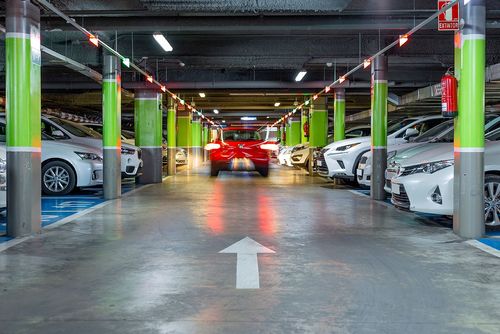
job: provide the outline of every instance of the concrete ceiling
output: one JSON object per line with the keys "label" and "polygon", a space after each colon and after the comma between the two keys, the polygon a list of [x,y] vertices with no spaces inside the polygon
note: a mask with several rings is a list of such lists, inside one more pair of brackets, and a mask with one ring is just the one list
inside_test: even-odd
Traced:
{"label": "concrete ceiling", "polygon": [[[196,0],[163,1],[159,0],[52,0],[53,4],[135,61],[188,100],[194,99],[199,108],[209,110],[217,108],[229,118],[236,119],[245,112],[273,118],[278,114],[274,106],[274,101],[279,100],[283,109],[290,108],[294,100],[316,91],[369,56],[436,11],[436,0],[403,1],[399,0]],[[437,32],[435,21],[413,36],[410,43],[389,53],[391,92],[400,95],[438,82],[441,76],[453,63],[453,37],[451,33]],[[99,85],[83,75],[69,70],[54,62],[44,61],[42,88],[49,98],[43,100],[51,107],[70,98],[75,102],[72,108],[100,112],[100,106],[88,97],[88,90],[99,96]],[[42,44],[99,72],[102,65],[102,51],[93,47],[82,34],[53,14],[44,11],[42,17]],[[368,108],[369,76],[368,70],[353,75],[348,93],[353,99],[348,105],[349,114]],[[500,39],[500,2],[488,0],[488,39]],[[124,69],[123,78],[124,87],[130,90],[144,86],[144,79],[130,71]],[[157,31],[164,33],[174,48],[173,52],[165,53],[155,42],[151,34]],[[488,43],[487,65],[500,63],[500,43]],[[302,83],[295,83],[293,79],[300,68],[309,70]],[[0,76],[4,76],[4,44],[0,43]],[[5,1],[0,6],[0,17],[4,17]],[[199,98],[198,93],[202,89],[207,95],[206,99]],[[126,104],[123,110],[128,113],[133,106]],[[1,77],[0,90],[5,83]]]}

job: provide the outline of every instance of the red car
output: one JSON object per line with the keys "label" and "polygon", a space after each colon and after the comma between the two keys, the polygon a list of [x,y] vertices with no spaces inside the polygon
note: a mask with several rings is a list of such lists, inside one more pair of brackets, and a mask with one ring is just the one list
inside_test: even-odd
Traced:
{"label": "red car", "polygon": [[205,148],[210,151],[211,169],[211,176],[217,176],[220,171],[258,171],[262,176],[267,177],[269,173],[270,152],[277,149],[277,145],[263,140],[256,128],[241,128],[231,127],[221,130],[219,137],[215,142],[208,144]]}

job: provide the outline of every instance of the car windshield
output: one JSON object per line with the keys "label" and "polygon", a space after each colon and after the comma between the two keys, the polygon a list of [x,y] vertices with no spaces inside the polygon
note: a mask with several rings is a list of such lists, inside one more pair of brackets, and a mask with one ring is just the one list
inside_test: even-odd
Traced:
{"label": "car windshield", "polygon": [[419,143],[428,142],[439,138],[437,137],[442,137],[439,135],[444,135],[444,132],[449,130],[453,128],[454,123],[453,120],[452,120],[440,124],[423,133],[423,134],[415,138],[414,141]]}
{"label": "car windshield", "polygon": [[231,130],[223,131],[223,140],[226,141],[248,141],[261,140],[261,138],[258,132],[254,130],[245,130],[241,129],[243,130]]}
{"label": "car windshield", "polygon": [[51,116],[50,121],[60,126],[73,135],[79,137],[90,137],[100,139],[102,139],[102,135],[95,131],[84,126],[58,118],[52,118]]}
{"label": "car windshield", "polygon": [[127,139],[134,139],[135,137],[135,133],[130,131],[124,130],[122,130],[122,135]]}
{"label": "car windshield", "polygon": [[387,131],[388,135],[392,134],[403,128],[412,123],[417,119],[406,119],[402,121],[391,125],[391,126],[388,127]]}
{"label": "car windshield", "polygon": [[496,141],[500,140],[500,129],[497,129],[493,131],[487,134],[486,133],[485,139],[489,140],[490,141]]}

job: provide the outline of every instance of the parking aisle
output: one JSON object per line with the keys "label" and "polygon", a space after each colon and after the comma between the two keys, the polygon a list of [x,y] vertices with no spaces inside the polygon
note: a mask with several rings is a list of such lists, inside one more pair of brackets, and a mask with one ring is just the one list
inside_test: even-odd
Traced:
{"label": "parking aisle", "polygon": [[352,193],[345,188],[326,185],[322,179],[308,177],[303,172],[289,169],[273,169],[269,178],[247,173],[223,173],[217,178],[210,178],[204,170],[177,175],[160,184],[149,187],[0,253],[0,262],[6,270],[0,271],[0,281],[6,283],[0,293],[0,320],[4,332],[44,333],[409,333],[497,333],[500,326],[500,311],[493,307],[500,295],[500,273],[497,269],[498,259],[462,243],[449,229],[420,223],[411,215]]}

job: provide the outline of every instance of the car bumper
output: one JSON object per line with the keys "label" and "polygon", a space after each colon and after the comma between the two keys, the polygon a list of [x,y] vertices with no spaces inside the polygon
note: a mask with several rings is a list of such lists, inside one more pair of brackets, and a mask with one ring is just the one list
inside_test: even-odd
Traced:
{"label": "car bumper", "polygon": [[319,174],[322,176],[343,179],[355,180],[352,169],[353,161],[350,156],[348,152],[340,152],[338,153],[326,153],[324,156],[324,160],[327,166],[328,171],[326,172],[324,168],[320,169]]}
{"label": "car bumper", "polygon": [[371,187],[371,165],[359,164],[358,168],[356,172],[356,178],[359,184],[364,186]]}
{"label": "car bumper", "polygon": [[[421,173],[405,176],[393,178],[391,182],[391,200],[394,205],[400,208],[412,211],[428,213],[432,214],[449,215],[453,215],[453,168],[449,167],[432,174]],[[440,197],[441,203],[436,200]]]}
{"label": "car bumper", "polygon": [[6,200],[6,196],[7,194],[5,189],[1,190],[0,191],[0,209],[2,209],[6,208],[7,204]]}
{"label": "car bumper", "polygon": [[143,161],[139,157],[137,153],[132,155],[130,154],[123,154],[121,157],[121,167],[122,177],[135,177],[139,176],[143,165]]}
{"label": "car bumper", "polygon": [[99,185],[103,183],[103,161],[83,160],[78,163],[75,167],[77,174],[77,187],[87,187]]}
{"label": "car bumper", "polygon": [[235,158],[228,160],[211,160],[212,165],[219,170],[238,171],[253,171],[259,168],[264,168],[269,166],[269,159],[251,158]]}

